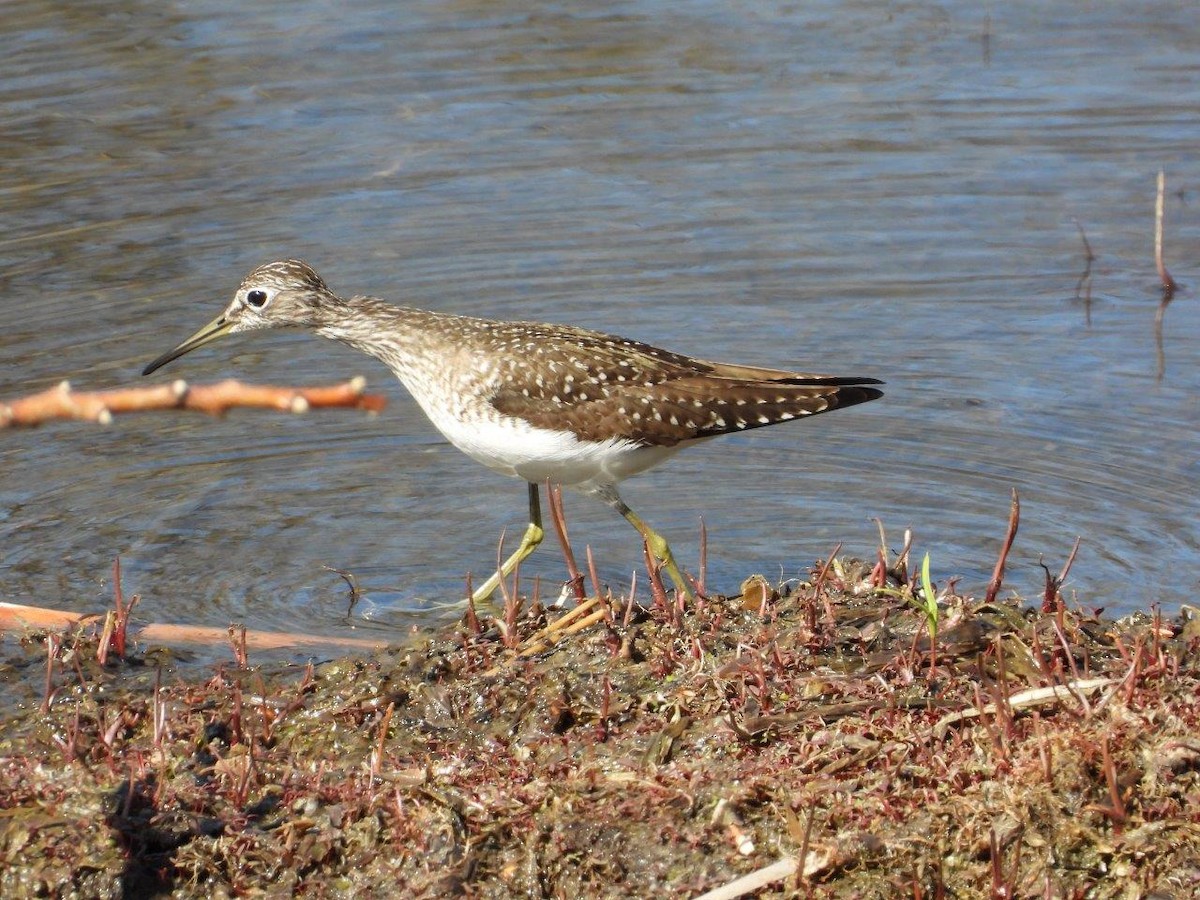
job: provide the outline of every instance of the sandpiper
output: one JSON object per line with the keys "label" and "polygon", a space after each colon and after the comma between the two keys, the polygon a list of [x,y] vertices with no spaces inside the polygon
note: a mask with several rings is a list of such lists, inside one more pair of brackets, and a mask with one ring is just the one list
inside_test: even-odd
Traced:
{"label": "sandpiper", "polygon": [[692,593],[666,542],[620,499],[617,483],[658,464],[692,443],[722,434],[772,425],[880,398],[877,379],[812,374],[700,360],[618,336],[561,325],[491,320],[395,306],[374,297],[340,297],[302,260],[288,259],[257,267],[242,282],[225,311],[186,340],[148,365],[143,375],[226,334],[288,326],[303,327],[377,357],[395,373],[439,431],[460,450],[492,470],[528,481],[530,522],[517,549],[473,595],[476,601],[486,598],[543,540],[538,483],[547,480],[579,490],[609,503],[638,530],[679,591]]}

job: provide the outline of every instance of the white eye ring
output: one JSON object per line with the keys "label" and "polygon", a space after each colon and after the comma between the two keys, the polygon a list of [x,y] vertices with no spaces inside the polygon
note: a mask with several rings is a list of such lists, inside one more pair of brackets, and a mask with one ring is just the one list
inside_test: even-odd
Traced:
{"label": "white eye ring", "polygon": [[269,299],[267,292],[260,289],[255,289],[247,292],[246,297],[247,304],[253,308],[260,309],[265,306]]}

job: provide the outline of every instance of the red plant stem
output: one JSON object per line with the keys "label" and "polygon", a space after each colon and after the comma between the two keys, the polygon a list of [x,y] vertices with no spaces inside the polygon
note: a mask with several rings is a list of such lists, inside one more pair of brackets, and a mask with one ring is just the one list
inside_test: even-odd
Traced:
{"label": "red plant stem", "polygon": [[1020,507],[1018,493],[1013,487],[1011,497],[1010,514],[1006,536],[989,584],[985,599],[986,603],[990,604],[994,602],[1002,584],[1005,565],[1016,535],[1019,523]]}

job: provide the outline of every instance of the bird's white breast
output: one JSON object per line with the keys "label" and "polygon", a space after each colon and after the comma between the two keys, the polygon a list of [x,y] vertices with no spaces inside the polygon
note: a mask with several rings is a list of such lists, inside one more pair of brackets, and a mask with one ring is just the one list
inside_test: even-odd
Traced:
{"label": "bird's white breast", "polygon": [[558,431],[534,427],[518,418],[502,416],[489,406],[477,405],[464,416],[436,403],[427,404],[418,396],[418,402],[436,428],[457,448],[480,463],[497,472],[536,483],[548,479],[560,484],[587,490],[600,485],[610,485],[652,467],[673,454],[677,448],[648,446],[617,437],[600,442],[582,441],[569,431]]}

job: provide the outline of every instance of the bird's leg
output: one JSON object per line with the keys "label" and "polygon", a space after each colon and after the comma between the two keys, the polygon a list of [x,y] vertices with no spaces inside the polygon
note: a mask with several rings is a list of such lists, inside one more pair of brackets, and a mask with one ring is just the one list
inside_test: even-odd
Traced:
{"label": "bird's leg", "polygon": [[593,491],[597,496],[604,500],[634,526],[642,536],[652,556],[663,565],[678,591],[682,592],[689,600],[696,598],[677,565],[667,541],[651,528],[626,505],[612,486],[606,486]]}
{"label": "bird's leg", "polygon": [[505,560],[497,571],[492,574],[472,595],[472,601],[478,603],[488,600],[499,586],[501,581],[511,575],[518,565],[534,551],[544,538],[541,515],[539,489],[536,483],[530,482],[528,486],[529,492],[529,510],[530,522],[516,551]]}
{"label": "bird's leg", "polygon": [[622,514],[641,534],[653,557],[662,563],[678,591],[682,592],[688,599],[695,599],[693,592],[678,567],[668,543],[665,539],[651,528],[632,511],[629,507],[622,503],[623,509],[618,508]]}

